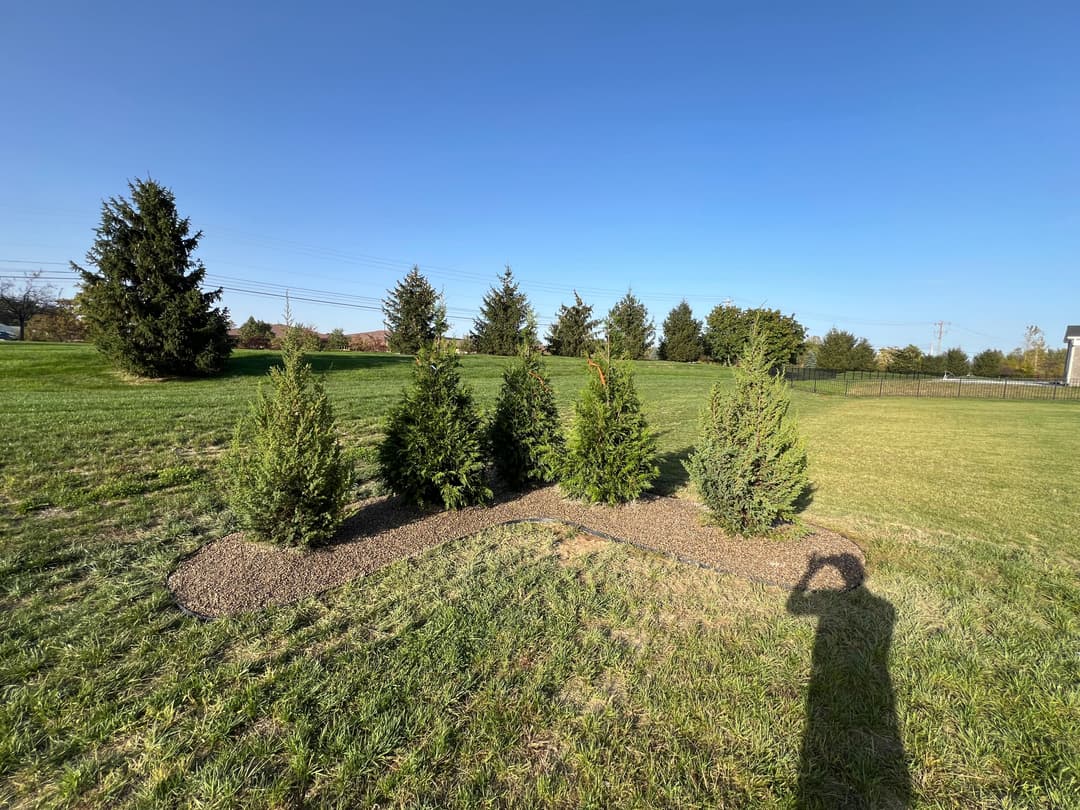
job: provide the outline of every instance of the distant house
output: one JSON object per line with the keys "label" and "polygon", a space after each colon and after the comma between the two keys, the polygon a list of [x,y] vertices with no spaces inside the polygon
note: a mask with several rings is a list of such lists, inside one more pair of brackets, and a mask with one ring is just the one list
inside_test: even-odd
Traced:
{"label": "distant house", "polygon": [[1080,385],[1080,325],[1068,325],[1064,339],[1067,345],[1067,352],[1065,362],[1064,382],[1068,385]]}

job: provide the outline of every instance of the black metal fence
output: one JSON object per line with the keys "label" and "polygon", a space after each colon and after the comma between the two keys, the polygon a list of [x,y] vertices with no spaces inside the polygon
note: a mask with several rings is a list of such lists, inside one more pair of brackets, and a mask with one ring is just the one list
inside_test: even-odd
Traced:
{"label": "black metal fence", "polygon": [[959,377],[913,373],[841,371],[789,366],[785,370],[785,377],[795,389],[821,394],[866,397],[898,396],[1060,401],[1080,401],[1080,386],[1066,386],[1058,379],[999,378]]}

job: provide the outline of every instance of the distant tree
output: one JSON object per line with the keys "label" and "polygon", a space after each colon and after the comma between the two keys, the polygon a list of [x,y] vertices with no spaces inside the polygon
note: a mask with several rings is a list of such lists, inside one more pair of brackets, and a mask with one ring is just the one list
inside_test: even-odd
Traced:
{"label": "distant tree", "polygon": [[939,355],[930,355],[928,354],[923,356],[920,366],[920,369],[923,373],[937,375],[944,375],[947,370],[947,357],[945,354]]}
{"label": "distant tree", "polygon": [[1038,377],[1043,375],[1043,359],[1046,352],[1046,347],[1043,329],[1036,325],[1028,325],[1025,330],[1022,359],[1022,368],[1026,376]]}
{"label": "distant tree", "polygon": [[722,384],[714,385],[705,415],[701,439],[685,465],[699,494],[715,520],[728,531],[743,535],[759,534],[767,531],[778,521],[791,519],[808,485],[806,454],[793,421],[788,416],[790,398],[787,384],[781,376],[773,376],[765,336],[754,328],[743,357],[736,369],[734,390]]}
{"label": "distant tree", "polygon": [[243,348],[256,349],[264,349],[269,347],[274,339],[274,332],[270,323],[255,319],[253,315],[249,317],[239,328],[237,337],[239,346]]}
{"label": "distant tree", "polygon": [[717,306],[707,315],[704,338],[707,351],[710,357],[717,362],[731,365],[737,362],[749,337],[751,324],[745,317],[743,310],[733,305],[722,304]]}
{"label": "distant tree", "polygon": [[523,341],[533,345],[537,342],[535,319],[526,296],[519,291],[518,285],[514,282],[511,268],[508,264],[499,278],[500,286],[492,287],[484,297],[481,307],[480,317],[475,320],[471,337],[474,349],[477,353],[500,355],[514,355]]}
{"label": "distant tree", "polygon": [[281,335],[275,337],[270,347],[283,350],[290,342],[295,343],[303,353],[311,353],[321,351],[323,347],[323,341],[316,329],[311,326],[300,323],[294,323],[290,321]]}
{"label": "distant tree", "polygon": [[86,339],[86,329],[77,316],[74,304],[71,300],[59,300],[52,306],[34,315],[26,325],[26,337],[32,341],[65,342],[78,342]]}
{"label": "distant tree", "polygon": [[922,370],[923,353],[919,347],[913,344],[911,344],[901,349],[893,349],[890,361],[887,370],[891,372],[906,373],[918,372]]}
{"label": "distant tree", "polygon": [[539,354],[533,346],[523,343],[517,359],[507,367],[489,432],[490,447],[498,474],[512,487],[518,489],[554,481],[565,450],[554,393]]}
{"label": "distant tree", "polygon": [[101,220],[94,243],[87,254],[87,263],[98,268],[94,273],[72,263],[72,267],[82,275],[82,291],[76,301],[91,338],[101,352],[123,370],[145,376],[215,374],[223,369],[232,347],[227,309],[214,307],[223,290],[201,291],[206,271],[202,261],[192,258],[203,233],[190,233],[190,220],[178,216],[173,193],[151,179],[130,182],[131,200],[116,196],[103,203]]}
{"label": "distant tree", "polygon": [[330,332],[325,341],[324,345],[324,349],[328,351],[344,351],[349,349],[349,341],[342,328],[335,328]]}
{"label": "distant tree", "polygon": [[749,325],[748,335],[753,333],[755,329],[759,332],[766,358],[774,370],[788,364],[795,363],[805,344],[806,330],[792,315],[785,316],[778,310],[758,308],[747,310],[744,316]]}
{"label": "distant tree", "polygon": [[656,458],[656,443],[643,415],[629,364],[611,362],[604,357],[588,360],[589,379],[575,406],[575,415],[561,476],[561,486],[570,496],[592,502],[620,503],[636,498],[652,484],[659,474]]}
{"label": "distant tree", "polygon": [[690,307],[685,298],[680,304],[673,308],[663,323],[663,336],[659,348],[659,359],[681,362],[690,362],[698,360],[703,353],[702,334],[702,322],[694,318]]}
{"label": "distant tree", "polygon": [[553,355],[575,357],[579,357],[589,354],[596,346],[596,330],[601,322],[592,318],[593,307],[584,303],[576,291],[574,291],[575,303],[571,306],[561,305],[554,322],[549,329],[547,337],[548,349]]}
{"label": "distant tree", "polygon": [[992,349],[987,349],[975,355],[973,359],[971,372],[974,376],[981,377],[998,377],[1002,375],[1002,371],[1005,361],[1005,356],[1000,350]]}
{"label": "distant tree", "polygon": [[797,361],[798,365],[809,368],[813,368],[818,367],[818,360],[821,348],[823,344],[823,338],[819,336],[811,336],[806,341]]}
{"label": "distant tree", "polygon": [[443,336],[447,329],[445,304],[415,264],[412,269],[387,295],[383,302],[383,309],[387,333],[387,341],[390,351],[407,354],[415,354],[420,348]]}
{"label": "distant tree", "polygon": [[961,348],[955,347],[950,349],[945,353],[946,367],[946,371],[953,376],[966,376],[971,370],[971,365],[967,353]]}
{"label": "distant tree", "polygon": [[817,353],[817,367],[837,371],[846,371],[853,370],[868,371],[874,369],[875,359],[873,348],[865,338],[858,338],[851,333],[833,328],[827,332]]}
{"label": "distant tree", "polygon": [[485,482],[485,440],[481,417],[474,403],[471,392],[460,380],[460,366],[456,351],[440,340],[417,351],[413,383],[400,402],[391,409],[386,423],[385,438],[379,448],[379,474],[392,491],[398,494],[407,502],[420,506],[438,505],[448,509],[454,509],[487,500],[492,494]]}
{"label": "distant tree", "polygon": [[606,331],[611,357],[619,359],[639,360],[647,357],[654,344],[655,330],[653,322],[649,320],[646,306],[629,290],[626,295],[611,308],[606,319]]}
{"label": "distant tree", "polygon": [[19,340],[26,340],[25,327],[34,316],[45,312],[54,304],[56,296],[55,287],[41,281],[42,272],[40,270],[22,274],[19,279],[9,278],[0,278],[0,321],[13,325],[17,324],[19,328]]}

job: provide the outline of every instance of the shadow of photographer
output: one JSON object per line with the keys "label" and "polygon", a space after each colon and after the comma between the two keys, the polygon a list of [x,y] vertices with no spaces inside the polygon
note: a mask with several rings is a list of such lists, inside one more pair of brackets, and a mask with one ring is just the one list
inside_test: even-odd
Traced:
{"label": "shadow of photographer", "polygon": [[[860,562],[851,554],[814,557],[787,602],[787,611],[798,616],[818,616],[808,691],[796,806],[802,808],[907,808],[912,804],[911,785],[897,719],[894,692],[888,667],[896,611],[891,604],[860,585],[865,577]],[[847,586],[846,590],[809,590],[815,574],[828,565],[839,570]]]}

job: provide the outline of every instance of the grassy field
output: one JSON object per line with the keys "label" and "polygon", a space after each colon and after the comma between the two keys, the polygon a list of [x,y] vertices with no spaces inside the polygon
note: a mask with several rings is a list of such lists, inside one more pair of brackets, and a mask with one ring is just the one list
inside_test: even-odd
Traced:
{"label": "grassy field", "polygon": [[[805,517],[856,538],[868,554],[868,587],[818,606],[816,622],[783,591],[679,564],[623,545],[579,541],[543,526],[495,529],[290,607],[205,624],[178,613],[162,583],[179,557],[233,528],[214,477],[214,462],[274,355],[239,352],[223,380],[132,383],[117,376],[87,346],[5,345],[0,347],[0,806],[372,806],[743,807],[839,806],[820,774],[843,772],[876,806],[965,807],[1080,807],[1080,408],[1074,403],[828,398],[794,394],[816,492]],[[372,453],[382,415],[408,379],[410,358],[326,353],[317,357],[359,473],[357,494],[374,492]],[[661,491],[689,496],[679,461],[695,439],[697,414],[711,385],[729,374],[717,367],[645,363],[638,365],[638,385],[664,454]],[[494,403],[503,361],[469,356],[464,372],[484,407]],[[552,359],[550,369],[564,415],[586,378],[580,361]]]}

